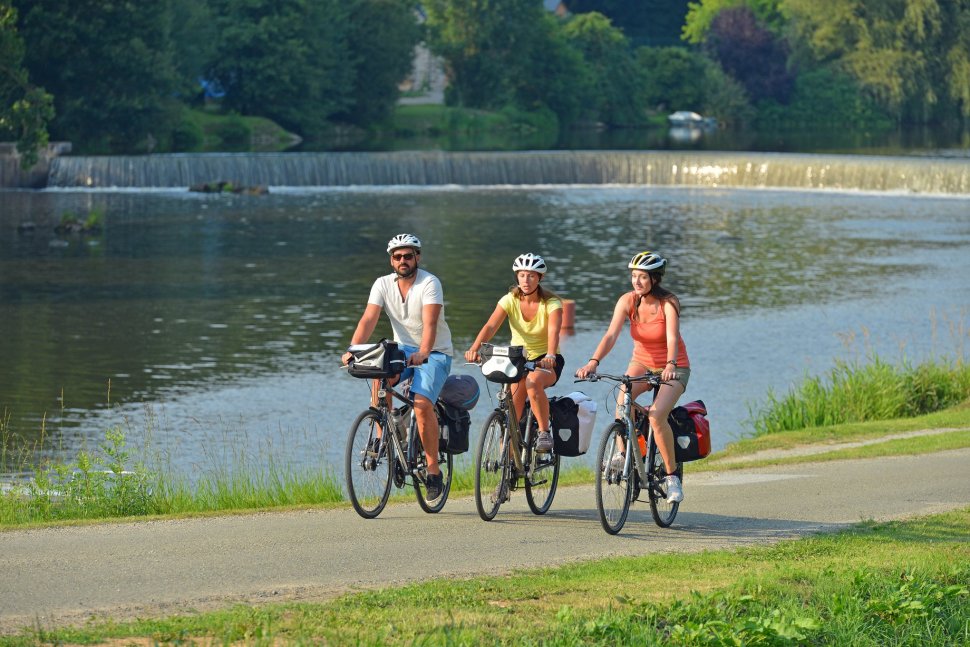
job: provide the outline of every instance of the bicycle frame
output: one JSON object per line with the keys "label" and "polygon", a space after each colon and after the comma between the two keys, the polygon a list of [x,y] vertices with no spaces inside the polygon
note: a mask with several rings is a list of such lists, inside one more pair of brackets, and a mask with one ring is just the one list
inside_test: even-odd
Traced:
{"label": "bicycle frame", "polygon": [[[531,407],[526,416],[526,434],[524,438],[521,433],[519,421],[512,398],[512,384],[504,384],[498,394],[499,404],[498,410],[502,411],[506,417],[508,438],[504,439],[510,442],[510,453],[513,459],[517,474],[525,474],[525,467],[526,453],[530,439],[532,415]],[[512,448],[516,449],[513,453]]]}
{"label": "bicycle frame", "polygon": [[[418,474],[420,457],[417,450],[417,430],[413,399],[409,397],[387,384],[388,378],[381,378],[376,389],[377,403],[375,407],[379,412],[381,417],[382,437],[389,432],[390,440],[394,447],[395,455],[404,458],[403,462],[406,466],[406,473],[423,481],[425,476]],[[391,430],[393,426],[390,406],[387,399],[388,394],[410,407],[406,437],[407,441],[407,451],[403,449],[399,435]]]}
{"label": "bicycle frame", "polygon": [[[648,415],[647,409],[633,401],[630,395],[630,387],[634,381],[646,381],[652,384],[655,397],[660,381],[651,373],[648,378],[633,378],[625,376],[598,375],[610,379],[617,379],[620,383],[623,396],[623,403],[617,406],[617,418],[623,420],[627,429],[627,448],[623,476],[626,478],[630,476],[630,470],[633,466],[642,482],[647,484],[648,478],[648,471],[646,465],[646,457],[642,454],[638,440],[638,431],[635,417],[638,414],[642,416],[642,420],[647,421]],[[652,436],[654,432],[649,422],[645,422],[647,427],[646,442],[652,442]]]}

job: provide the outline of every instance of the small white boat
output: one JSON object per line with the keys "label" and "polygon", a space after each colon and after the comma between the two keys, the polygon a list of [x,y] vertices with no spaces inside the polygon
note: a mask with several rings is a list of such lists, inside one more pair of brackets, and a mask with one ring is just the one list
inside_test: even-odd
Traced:
{"label": "small white boat", "polygon": [[702,128],[717,127],[716,119],[710,117],[706,118],[696,112],[690,111],[676,111],[668,116],[668,121],[672,127],[687,128]]}

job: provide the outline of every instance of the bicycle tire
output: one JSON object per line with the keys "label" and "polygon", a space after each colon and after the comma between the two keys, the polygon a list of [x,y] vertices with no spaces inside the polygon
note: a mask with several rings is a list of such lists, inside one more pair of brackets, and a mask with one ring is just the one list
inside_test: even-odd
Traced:
{"label": "bicycle tire", "polygon": [[360,413],[349,431],[345,457],[346,485],[351,502],[356,512],[365,519],[371,519],[377,517],[385,507],[389,497],[391,482],[391,473],[394,463],[393,443],[381,442],[377,452],[373,452],[373,440],[377,438],[378,429],[387,425],[381,425],[382,417],[380,413],[372,408]]}
{"label": "bicycle tire", "polygon": [[[432,514],[439,512],[443,509],[449,494],[452,481],[453,471],[453,458],[451,454],[439,450],[438,455],[439,466],[442,476],[442,493],[432,504],[425,497],[426,485],[419,479],[415,478],[415,494],[420,507],[427,513]],[[419,442],[417,450],[423,452],[423,447]]]}
{"label": "bicycle tire", "polygon": [[[596,504],[602,526],[607,533],[615,535],[623,528],[632,502],[632,477],[636,475],[634,465],[630,465],[630,478],[624,478],[622,472],[612,468],[611,464],[617,445],[617,440],[627,438],[627,428],[621,421],[615,421],[607,429],[600,442],[597,455]],[[629,455],[626,462],[630,463]]]}
{"label": "bicycle tire", "polygon": [[[679,507],[679,502],[670,503],[666,500],[667,494],[665,481],[666,473],[666,467],[655,440],[653,431],[648,436],[647,443],[648,447],[647,468],[648,473],[647,484],[648,497],[652,516],[655,522],[659,527],[666,528],[672,524],[677,514]],[[679,478],[682,473],[682,466],[678,465],[676,472]]]}
{"label": "bicycle tire", "polygon": [[538,454],[532,446],[529,451],[528,475],[525,480],[526,499],[531,510],[535,515],[543,515],[548,511],[556,494],[560,469],[560,457],[555,454]]}
{"label": "bicycle tire", "polygon": [[510,468],[508,448],[506,440],[507,431],[506,416],[501,410],[495,410],[488,417],[479,436],[476,452],[475,465],[475,502],[480,517],[485,521],[492,521],[504,500],[504,496],[495,496],[502,493],[499,486],[504,482],[507,493]]}

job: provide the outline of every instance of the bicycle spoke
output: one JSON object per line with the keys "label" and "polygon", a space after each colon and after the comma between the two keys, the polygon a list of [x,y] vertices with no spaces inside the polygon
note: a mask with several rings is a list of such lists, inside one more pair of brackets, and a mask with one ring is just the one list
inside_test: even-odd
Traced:
{"label": "bicycle spoke", "polygon": [[661,527],[669,527],[673,522],[679,508],[679,503],[671,503],[667,501],[667,490],[665,482],[666,468],[658,448],[652,435],[651,435],[648,442],[648,449],[647,466],[649,474],[648,492],[650,501],[651,513],[656,524]]}
{"label": "bicycle spoke", "polygon": [[386,504],[390,490],[390,471],[392,460],[392,450],[384,440],[379,438],[380,417],[374,410],[368,410],[358,416],[349,433],[345,457],[346,484],[351,502],[356,511],[364,518],[373,518],[380,514]]}
{"label": "bicycle spoke", "polygon": [[507,479],[509,454],[503,443],[505,428],[504,415],[499,411],[494,411],[487,420],[480,435],[476,456],[475,491],[476,504],[480,517],[487,521],[493,519],[499,507],[505,500],[508,494],[508,484]]}
{"label": "bicycle spoke", "polygon": [[614,422],[607,430],[601,441],[597,458],[596,500],[602,526],[610,534],[616,534],[624,526],[631,504],[631,480],[623,475],[625,463],[615,459],[625,447],[624,439],[626,434],[626,426],[619,422]]}

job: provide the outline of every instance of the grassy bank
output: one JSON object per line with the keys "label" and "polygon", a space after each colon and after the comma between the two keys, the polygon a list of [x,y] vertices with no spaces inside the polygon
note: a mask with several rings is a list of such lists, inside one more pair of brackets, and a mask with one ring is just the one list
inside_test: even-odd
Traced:
{"label": "grassy bank", "polygon": [[221,612],[128,623],[94,623],[79,629],[34,629],[15,637],[0,638],[0,644],[77,643],[135,640],[164,644],[193,642],[262,644],[583,645],[966,645],[970,640],[970,508],[923,519],[882,524],[865,524],[845,532],[780,543],[770,547],[612,559],[523,572],[509,576],[430,581],[411,586],[347,595],[324,603],[274,604],[256,608],[240,605]]}
{"label": "grassy bank", "polygon": [[[771,397],[759,414],[761,421],[801,420],[805,427],[792,430],[774,427],[733,444],[704,461],[688,464],[686,472],[734,469],[771,464],[934,452],[970,446],[970,371],[965,364],[932,362],[914,368],[891,366],[878,360],[866,366],[841,365],[833,371],[831,384],[809,377],[784,398]],[[168,470],[133,459],[122,430],[112,428],[94,451],[80,453],[68,463],[37,462],[31,457],[43,454],[38,448],[10,453],[5,420],[0,416],[0,472],[31,473],[34,478],[0,492],[0,528],[65,521],[168,515],[184,515],[313,506],[335,507],[348,505],[343,496],[343,474],[325,470],[296,471],[270,456],[236,457],[237,465],[210,465],[192,484],[171,474]],[[896,418],[822,425],[817,422],[841,418],[852,404],[874,400],[905,403],[895,408],[875,407],[863,417],[894,414]],[[473,493],[473,450],[457,458],[452,488],[454,497]],[[584,462],[566,460],[560,480],[561,486],[592,483],[593,475]],[[875,439],[923,429],[951,429],[956,431],[873,443]],[[807,445],[832,447],[827,452],[806,454],[791,451]],[[413,501],[412,490],[391,490],[395,501]],[[809,423],[795,411],[820,411]],[[960,404],[921,415],[912,415],[922,409],[938,409],[955,401]],[[848,448],[846,442],[870,443]]]}
{"label": "grassy bank", "polygon": [[557,140],[559,127],[555,115],[550,112],[538,112],[530,113],[510,108],[494,112],[432,104],[419,105],[399,105],[388,124],[373,129],[372,136],[376,143],[385,142],[393,149],[500,150],[543,149],[553,146]]}
{"label": "grassy bank", "polygon": [[962,361],[931,360],[915,366],[907,362],[892,364],[877,356],[866,362],[838,362],[826,377],[808,377],[783,396],[769,393],[765,404],[752,414],[752,424],[756,435],[858,422],[907,418],[940,410],[970,399],[970,365]]}

